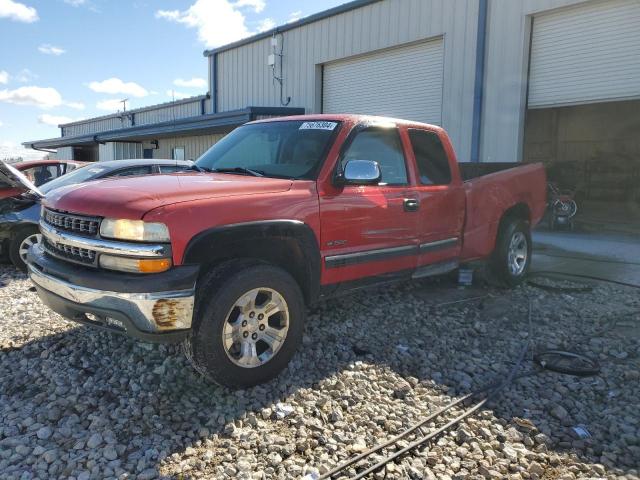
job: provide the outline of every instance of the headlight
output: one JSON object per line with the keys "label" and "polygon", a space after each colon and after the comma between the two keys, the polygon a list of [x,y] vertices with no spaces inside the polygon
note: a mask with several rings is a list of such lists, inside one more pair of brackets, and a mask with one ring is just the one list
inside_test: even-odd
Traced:
{"label": "headlight", "polygon": [[101,222],[100,231],[100,235],[103,237],[121,240],[128,240],[150,242],[170,242],[168,227],[161,223],[155,223],[145,222],[141,220],[111,219],[106,218]]}

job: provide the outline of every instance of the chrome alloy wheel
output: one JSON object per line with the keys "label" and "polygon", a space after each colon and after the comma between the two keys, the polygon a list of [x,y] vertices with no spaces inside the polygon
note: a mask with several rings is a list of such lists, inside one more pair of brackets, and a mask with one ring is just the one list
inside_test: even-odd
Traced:
{"label": "chrome alloy wheel", "polygon": [[289,327],[289,312],[287,304],[283,296],[273,289],[264,287],[254,289],[247,292],[238,299],[227,315],[222,332],[222,339],[227,356],[235,364],[244,368],[254,368],[263,365],[271,360],[277,353],[284,343]]}
{"label": "chrome alloy wheel", "polygon": [[528,255],[528,241],[526,236],[523,232],[517,231],[512,235],[508,251],[508,268],[512,275],[517,276],[521,275],[526,267]]}
{"label": "chrome alloy wheel", "polygon": [[34,245],[42,241],[42,235],[39,233],[33,234],[25,238],[22,242],[19,247],[19,256],[22,261],[26,263],[27,255],[28,250]]}

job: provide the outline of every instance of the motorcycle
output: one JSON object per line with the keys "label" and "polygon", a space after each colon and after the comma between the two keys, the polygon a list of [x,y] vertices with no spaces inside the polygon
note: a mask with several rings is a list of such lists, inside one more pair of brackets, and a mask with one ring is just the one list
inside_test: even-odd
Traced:
{"label": "motorcycle", "polygon": [[573,198],[575,193],[571,191],[562,191],[556,183],[548,182],[548,191],[549,225],[552,230],[563,228],[568,228],[573,230],[574,226],[573,220],[578,210],[577,204]]}

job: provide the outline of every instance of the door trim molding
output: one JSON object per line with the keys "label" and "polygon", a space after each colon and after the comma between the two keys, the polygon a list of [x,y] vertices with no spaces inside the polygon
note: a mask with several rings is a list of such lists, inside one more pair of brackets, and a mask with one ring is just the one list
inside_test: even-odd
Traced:
{"label": "door trim molding", "polygon": [[440,250],[452,247],[458,245],[459,237],[452,237],[450,238],[421,244],[419,247],[419,252],[422,254]]}
{"label": "door trim molding", "polygon": [[325,257],[325,264],[326,268],[334,268],[370,262],[411,255],[416,255],[440,250],[453,247],[457,245],[459,241],[459,237],[450,238],[422,244],[418,245],[408,245],[379,249],[368,250],[345,254],[335,255]]}
{"label": "door trim molding", "polygon": [[363,263],[410,255],[416,255],[418,252],[418,245],[406,245],[403,246],[363,251],[345,254],[329,256],[325,257],[325,264],[327,268],[334,268]]}

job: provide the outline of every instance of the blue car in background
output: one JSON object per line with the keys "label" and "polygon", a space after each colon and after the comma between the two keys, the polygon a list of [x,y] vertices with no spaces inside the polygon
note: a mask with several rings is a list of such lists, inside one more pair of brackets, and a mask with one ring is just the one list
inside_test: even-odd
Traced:
{"label": "blue car in background", "polygon": [[[41,238],[38,227],[41,206],[38,195],[28,192],[13,197],[0,200],[0,256],[7,258],[19,269],[26,271],[25,259],[28,249],[35,243],[39,242]],[[158,174],[166,174],[189,170],[198,170],[192,161],[163,160],[157,159],[146,160],[142,159],[131,159],[91,163],[53,180],[39,187],[39,193],[45,195],[55,189],[66,186],[101,179],[116,177]]]}

